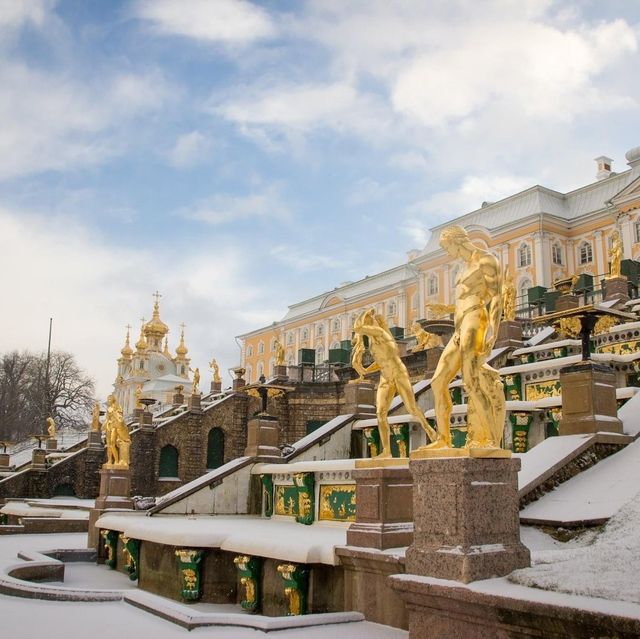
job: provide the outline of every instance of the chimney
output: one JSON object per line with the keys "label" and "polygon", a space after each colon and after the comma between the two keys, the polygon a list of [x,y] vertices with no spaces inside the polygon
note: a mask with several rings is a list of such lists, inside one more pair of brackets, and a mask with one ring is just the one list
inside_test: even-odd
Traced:
{"label": "chimney", "polygon": [[613,160],[605,156],[600,156],[595,159],[597,166],[597,172],[596,176],[597,180],[602,180],[612,175],[611,167]]}

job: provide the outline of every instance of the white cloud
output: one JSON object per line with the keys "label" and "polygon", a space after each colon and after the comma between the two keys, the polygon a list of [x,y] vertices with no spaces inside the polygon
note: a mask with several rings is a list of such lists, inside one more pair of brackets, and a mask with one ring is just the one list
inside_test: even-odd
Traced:
{"label": "white cloud", "polygon": [[197,202],[194,206],[180,210],[178,213],[185,218],[213,225],[217,225],[235,222],[245,219],[254,218],[273,218],[283,220],[289,218],[290,213],[289,209],[282,199],[279,188],[275,185],[248,195],[240,195],[218,194]]}
{"label": "white cloud", "polygon": [[4,87],[0,95],[0,180],[46,170],[62,170],[70,167],[96,164],[119,152],[127,125],[142,114],[160,108],[170,99],[171,93],[167,83],[160,74],[154,72],[147,74],[115,74],[93,84],[83,83],[67,75],[41,72],[18,63],[6,61],[0,68],[0,86]]}
{"label": "white cloud", "polygon": [[393,187],[393,185],[389,184],[384,185],[369,177],[365,177],[358,180],[354,186],[350,194],[347,199],[348,204],[354,206],[358,206],[378,201],[387,196]]}
{"label": "white cloud", "polygon": [[193,131],[180,135],[177,139],[173,147],[168,154],[168,160],[171,165],[177,168],[187,168],[195,165],[204,160],[208,155],[211,148],[211,144],[208,138],[198,131]]}
{"label": "white cloud", "polygon": [[389,162],[391,166],[399,168],[406,171],[426,172],[428,168],[428,163],[424,154],[418,151],[411,151],[396,153],[390,157]]}
{"label": "white cloud", "polygon": [[241,44],[271,37],[276,33],[275,25],[265,10],[245,0],[140,0],[134,4],[134,12],[137,17],[150,22],[155,30],[160,34],[181,36],[203,41],[231,44]]}
{"label": "white cloud", "polygon": [[41,28],[49,17],[51,9],[56,2],[53,0],[0,0],[0,31],[7,29],[10,30],[17,30],[26,25],[32,25],[37,28]]}
{"label": "white cloud", "polygon": [[53,317],[53,348],[74,352],[81,364],[97,381],[98,393],[104,398],[115,378],[117,357],[123,344],[126,323],[134,325],[132,337],[137,338],[140,315],[150,316],[153,301],[151,294],[157,287],[162,294],[161,315],[170,328],[170,349],[176,346],[180,321],[187,323],[186,340],[194,364],[205,371],[212,355],[216,356],[223,370],[239,363],[239,352],[233,336],[244,330],[253,330],[255,325],[246,314],[246,308],[261,308],[264,317],[273,318],[278,311],[272,307],[272,296],[265,286],[253,287],[246,255],[227,244],[213,252],[207,247],[194,247],[186,260],[179,250],[130,249],[106,242],[90,228],[72,218],[40,216],[23,211],[0,209],[0,265],[4,273],[14,273],[3,281],[3,294],[11,303],[0,315],[0,353],[15,349],[46,350],[48,318]]}
{"label": "white cloud", "polygon": [[271,256],[287,266],[297,271],[315,271],[325,269],[343,269],[345,266],[344,261],[331,255],[327,254],[315,253],[288,245],[282,244],[273,247],[270,251]]}

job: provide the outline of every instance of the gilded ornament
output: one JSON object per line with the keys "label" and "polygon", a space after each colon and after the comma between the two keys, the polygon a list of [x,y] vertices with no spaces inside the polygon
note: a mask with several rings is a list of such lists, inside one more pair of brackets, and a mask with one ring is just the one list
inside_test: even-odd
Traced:
{"label": "gilded ornament", "polygon": [[575,338],[579,336],[581,332],[581,322],[579,317],[574,316],[572,317],[561,318],[558,322],[558,327],[560,332],[569,338]]}
{"label": "gilded ornament", "polygon": [[514,321],[516,316],[516,290],[512,276],[507,265],[504,274],[504,281],[502,294],[503,314],[504,321]]}
{"label": "gilded ornament", "polygon": [[55,438],[57,433],[57,430],[54,418],[50,416],[46,418],[47,428],[47,432],[49,437],[51,438]]}
{"label": "gilded ornament", "polygon": [[280,340],[275,340],[275,348],[276,352],[275,363],[277,366],[281,366],[285,365],[285,350]]}
{"label": "gilded ornament", "polygon": [[455,312],[455,306],[448,304],[434,303],[432,304],[427,304],[425,308],[429,311],[430,319],[438,319],[447,318]]}
{"label": "gilded ornament", "polygon": [[610,268],[610,273],[609,278],[616,278],[621,277],[621,262],[623,254],[623,249],[622,240],[619,232],[617,229],[613,231],[611,238],[611,245],[609,250]]}
{"label": "gilded ornament", "polygon": [[107,451],[107,461],[104,465],[105,468],[111,468],[115,467],[128,468],[130,461],[129,457],[131,440],[128,429],[123,416],[122,409],[118,403],[114,395],[108,395],[107,402],[107,407],[105,420],[102,426],[105,435]]}
{"label": "gilded ornament", "polygon": [[221,382],[221,377],[219,371],[219,367],[217,362],[215,358],[213,358],[209,364],[212,373],[213,379],[213,381],[217,383]]}
{"label": "gilded ornament", "polygon": [[100,404],[96,401],[93,408],[92,413],[92,419],[91,430],[98,433],[101,429],[100,416]]}
{"label": "gilded ornament", "polygon": [[417,342],[415,346],[413,347],[412,352],[419,352],[430,348],[442,346],[442,338],[435,334],[427,332],[418,322],[414,322],[412,329]]}
{"label": "gilded ornament", "polygon": [[193,373],[193,377],[191,393],[192,395],[196,395],[199,393],[200,373],[199,368],[197,367],[194,369],[188,369]]}
{"label": "gilded ornament", "polygon": [[604,315],[598,319],[594,327],[593,332],[594,335],[597,335],[608,332],[612,327],[618,325],[621,321],[610,315]]}

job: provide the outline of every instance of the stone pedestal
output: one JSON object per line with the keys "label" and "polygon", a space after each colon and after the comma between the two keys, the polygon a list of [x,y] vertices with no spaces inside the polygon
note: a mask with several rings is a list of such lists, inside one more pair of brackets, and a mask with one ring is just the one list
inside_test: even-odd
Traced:
{"label": "stone pedestal", "polygon": [[273,458],[279,460],[283,457],[279,445],[279,423],[277,419],[265,413],[261,413],[248,421],[247,445],[244,454],[245,456],[256,456]]}
{"label": "stone pedestal", "polygon": [[391,466],[374,468],[358,468],[353,471],[353,476],[356,482],[356,520],[347,530],[347,545],[369,548],[375,548],[381,550],[409,545],[413,537],[413,523],[412,478],[408,467]]}
{"label": "stone pedestal", "polygon": [[139,416],[138,422],[140,427],[143,429],[153,429],[153,416],[151,412],[145,409]]}
{"label": "stone pedestal", "polygon": [[287,365],[276,365],[274,368],[274,375],[277,380],[284,381],[288,380],[287,369]]}
{"label": "stone pedestal", "polygon": [[10,454],[6,453],[0,453],[0,470],[6,470],[10,468]]}
{"label": "stone pedestal", "polygon": [[343,408],[343,414],[375,414],[375,399],[374,386],[371,382],[363,381],[351,381],[345,385],[345,400]]}
{"label": "stone pedestal", "polygon": [[46,449],[49,453],[50,452],[58,451],[58,442],[57,438],[53,437],[55,438],[50,438],[46,440]]}
{"label": "stone pedestal", "polygon": [[99,532],[95,527],[96,522],[106,509],[114,508],[119,509],[133,509],[133,503],[130,497],[131,473],[130,468],[117,468],[119,467],[108,468],[102,467],[100,470],[100,487],[99,496],[95,502],[95,508],[91,509],[89,518],[88,541],[88,547],[97,548],[99,538],[98,536]]}
{"label": "stone pedestal", "polygon": [[426,355],[426,373],[425,378],[428,379],[432,377],[435,371],[441,355],[444,349],[444,346],[434,346],[436,347],[429,348],[425,351]]}
{"label": "stone pedestal", "polygon": [[522,326],[520,322],[516,320],[502,320],[499,326],[497,339],[495,344],[495,348],[499,348],[510,347],[519,348],[523,346],[522,331]]}
{"label": "stone pedestal", "polygon": [[176,407],[183,405],[185,401],[184,394],[180,392],[175,392],[172,398],[172,404],[175,408]]}
{"label": "stone pedestal", "polygon": [[220,393],[222,389],[222,385],[221,381],[212,381],[210,387],[210,392],[211,394],[215,394]]}
{"label": "stone pedestal", "polygon": [[198,392],[191,395],[188,401],[188,411],[195,413],[202,413],[201,402],[201,396]]}
{"label": "stone pedestal", "polygon": [[590,360],[586,360],[565,368],[560,371],[559,379],[562,393],[562,417],[560,421],[559,430],[560,435],[569,435],[585,433],[605,432],[622,433],[622,423],[617,416],[616,391],[616,379],[614,371],[607,365],[596,363]]}
{"label": "stone pedestal", "polygon": [[87,447],[94,450],[101,450],[105,447],[102,441],[102,435],[100,431],[95,431],[91,430],[88,434]]}
{"label": "stone pedestal", "polygon": [[567,293],[562,295],[557,298],[555,306],[555,311],[563,311],[579,307],[579,297],[571,293]]}
{"label": "stone pedestal", "polygon": [[530,552],[520,541],[517,473],[520,467],[520,459],[440,458],[410,461],[410,468],[413,478],[414,541],[406,552],[406,572],[413,574],[468,583],[480,579],[503,576],[513,571],[530,565]]}
{"label": "stone pedestal", "polygon": [[626,302],[630,299],[628,292],[628,279],[624,276],[619,276],[605,279],[604,290],[604,299],[605,301],[617,299],[622,303]]}
{"label": "stone pedestal", "polygon": [[31,467],[34,469],[42,470],[46,469],[46,459],[47,451],[41,448],[37,448],[32,450],[32,460]]}
{"label": "stone pedestal", "polygon": [[135,408],[133,412],[134,419],[138,421],[140,424],[140,421],[141,417],[144,412],[144,408]]}

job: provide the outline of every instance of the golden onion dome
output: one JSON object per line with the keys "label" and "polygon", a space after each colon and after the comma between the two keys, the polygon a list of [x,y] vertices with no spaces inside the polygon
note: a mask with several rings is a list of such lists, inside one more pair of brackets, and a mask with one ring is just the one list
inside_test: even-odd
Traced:
{"label": "golden onion dome", "polygon": [[180,342],[179,344],[176,348],[176,355],[180,358],[184,358],[188,352],[188,350],[184,342],[184,329],[183,327],[181,331]]}
{"label": "golden onion dome", "polygon": [[147,347],[147,343],[145,338],[144,329],[144,322],[141,327],[140,334],[139,338],[135,345],[138,352],[146,351]]}
{"label": "golden onion dome", "polygon": [[129,327],[127,327],[127,332],[126,337],[125,344],[121,350],[121,355],[126,359],[130,358],[133,354],[133,350],[130,346],[130,338]]}
{"label": "golden onion dome", "polygon": [[169,328],[160,318],[158,300],[154,304],[152,319],[144,325],[144,333],[146,337],[153,336],[162,338],[169,332]]}

